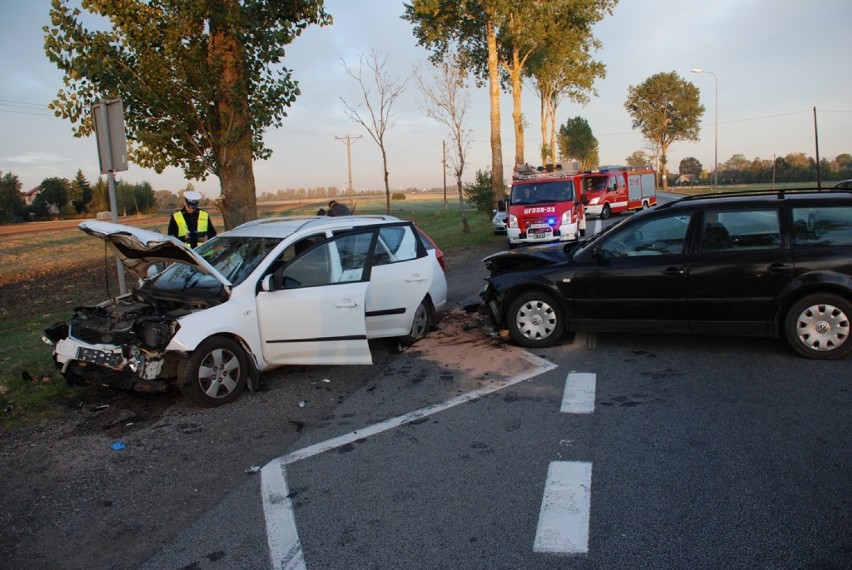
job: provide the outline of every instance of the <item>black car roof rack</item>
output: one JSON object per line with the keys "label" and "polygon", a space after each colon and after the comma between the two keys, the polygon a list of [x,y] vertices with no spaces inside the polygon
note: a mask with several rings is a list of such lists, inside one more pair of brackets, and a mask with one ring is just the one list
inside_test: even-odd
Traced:
{"label": "black car roof rack", "polygon": [[759,190],[748,191],[750,190],[724,192],[693,195],[688,195],[673,201],[658,205],[657,208],[666,208],[678,203],[729,197],[758,197],[775,196],[779,199],[784,199],[786,195],[790,194],[797,195],[837,193],[841,193],[852,194],[852,189],[838,188],[795,188],[793,189]]}

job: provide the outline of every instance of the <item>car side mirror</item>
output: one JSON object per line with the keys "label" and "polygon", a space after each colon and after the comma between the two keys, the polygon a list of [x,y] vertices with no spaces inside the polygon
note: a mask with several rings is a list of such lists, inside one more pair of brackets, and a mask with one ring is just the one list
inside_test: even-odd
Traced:
{"label": "car side mirror", "polygon": [[269,274],[262,278],[261,285],[261,289],[266,292],[271,292],[275,290],[273,278],[273,274]]}
{"label": "car side mirror", "polygon": [[584,193],[581,197],[580,202],[585,206],[587,206],[589,203],[589,199],[587,195],[585,194]]}

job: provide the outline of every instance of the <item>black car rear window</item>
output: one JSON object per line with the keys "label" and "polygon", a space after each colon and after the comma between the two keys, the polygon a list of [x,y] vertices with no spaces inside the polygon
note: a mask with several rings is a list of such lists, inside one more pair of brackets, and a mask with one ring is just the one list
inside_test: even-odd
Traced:
{"label": "black car rear window", "polygon": [[700,245],[702,251],[773,249],[780,248],[782,244],[780,228],[779,213],[778,208],[743,210],[707,210],[704,215],[704,222]]}
{"label": "black car rear window", "polygon": [[793,247],[812,247],[845,246],[852,245],[852,207],[803,207],[792,209],[793,227]]}

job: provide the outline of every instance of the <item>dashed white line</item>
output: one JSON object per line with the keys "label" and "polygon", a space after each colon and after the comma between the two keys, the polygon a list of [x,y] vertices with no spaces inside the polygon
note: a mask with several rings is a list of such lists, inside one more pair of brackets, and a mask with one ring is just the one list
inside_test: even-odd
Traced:
{"label": "dashed white line", "polygon": [[572,372],[567,376],[561,408],[561,413],[571,413],[586,414],[594,412],[594,408],[596,387],[596,374],[592,373],[586,373]]}
{"label": "dashed white line", "polygon": [[261,469],[261,492],[272,566],[276,570],[304,570],[306,566],[299,539],[286,478],[286,465],[335,449],[360,439],[392,429],[411,421],[432,415],[458,405],[506,388],[557,367],[554,363],[545,360],[523,351],[522,356],[535,366],[531,370],[502,382],[498,382],[439,403],[385,421],[293,452],[274,460]]}
{"label": "dashed white line", "polygon": [[279,458],[265,465],[261,471],[261,492],[267,532],[267,540],[272,561],[272,567],[276,570],[305,570],[306,567],[299,539],[287,482],[284,462]]}
{"label": "dashed white line", "polygon": [[[592,463],[584,462],[563,462],[552,462],[549,466],[533,549],[535,552],[567,555],[588,553],[590,515]],[[586,414],[593,413],[596,393],[596,373],[570,372],[566,379],[561,406],[561,413]]]}
{"label": "dashed white line", "polygon": [[583,462],[553,462],[549,465],[547,478],[540,511],[539,520],[533,548],[535,552],[566,555],[588,553],[592,464]]}

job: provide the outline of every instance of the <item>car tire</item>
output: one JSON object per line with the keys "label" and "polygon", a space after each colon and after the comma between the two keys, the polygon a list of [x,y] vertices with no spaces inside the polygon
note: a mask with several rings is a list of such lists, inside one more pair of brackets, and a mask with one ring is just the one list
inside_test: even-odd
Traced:
{"label": "car tire", "polygon": [[796,352],[808,358],[824,360],[841,358],[852,352],[852,342],[849,338],[852,313],[852,303],[842,297],[832,294],[826,293],[810,295],[801,299],[790,307],[785,320],[785,333],[787,341]]}
{"label": "car tire", "polygon": [[564,332],[564,320],[557,302],[550,294],[540,291],[529,291],[518,296],[509,307],[506,322],[511,337],[519,345],[529,348],[539,348],[552,346],[560,340]]}
{"label": "car tire", "polygon": [[411,345],[425,337],[432,325],[433,311],[430,303],[427,299],[423,299],[415,311],[411,329],[408,335],[401,337],[400,342],[405,345]]}
{"label": "car tire", "polygon": [[205,340],[182,363],[178,371],[178,383],[181,394],[194,404],[203,407],[214,407],[228,403],[238,398],[245,388],[249,374],[248,360],[243,349],[238,342],[223,336],[215,336]]}
{"label": "car tire", "polygon": [[611,215],[611,208],[609,204],[604,204],[601,211],[600,218],[604,220],[609,218]]}

